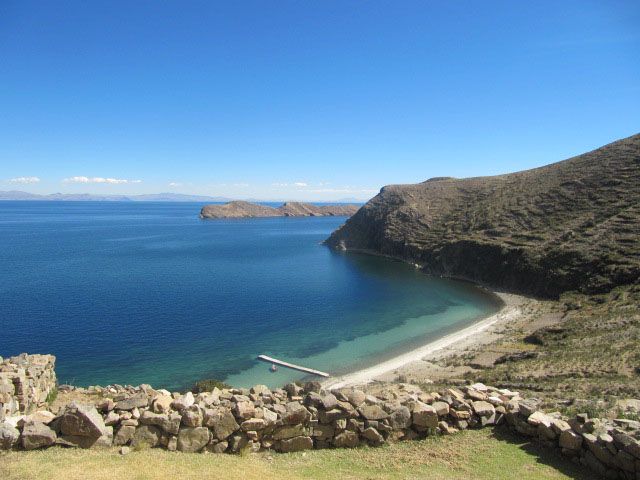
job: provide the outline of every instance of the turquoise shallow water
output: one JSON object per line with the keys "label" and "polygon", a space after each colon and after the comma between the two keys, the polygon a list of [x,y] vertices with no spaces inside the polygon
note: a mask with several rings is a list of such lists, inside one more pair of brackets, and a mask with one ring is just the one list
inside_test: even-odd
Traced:
{"label": "turquoise shallow water", "polygon": [[254,360],[259,353],[337,374],[360,368],[448,333],[498,310],[495,300],[469,284],[427,277],[409,266],[382,258],[333,252],[319,243],[346,219],[342,218],[281,218],[202,221],[197,215],[201,205],[180,203],[0,202],[0,328],[0,355],[7,356],[25,351],[56,354],[59,380],[80,385],[119,383],[146,384],[174,389],[183,388],[202,378],[216,378],[241,387],[260,383],[275,386],[304,377],[301,373],[282,368],[276,373],[269,372],[268,365]]}

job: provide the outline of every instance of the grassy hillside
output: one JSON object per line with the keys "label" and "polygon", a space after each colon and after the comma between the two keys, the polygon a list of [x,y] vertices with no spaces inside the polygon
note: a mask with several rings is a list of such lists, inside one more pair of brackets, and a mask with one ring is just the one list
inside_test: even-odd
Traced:
{"label": "grassy hillside", "polygon": [[327,243],[334,248],[367,251],[388,255],[422,265],[427,272],[466,279],[512,291],[554,297],[565,291],[604,292],[618,285],[633,283],[640,274],[640,135],[635,135],[577,157],[536,169],[505,175],[464,179],[438,178],[414,185],[396,185],[386,187],[328,239]]}
{"label": "grassy hillside", "polygon": [[[516,346],[506,359],[491,368],[470,373],[469,378],[521,389],[546,398],[549,404],[560,407],[564,404],[577,411],[596,408],[598,414],[605,412],[616,413],[616,398],[640,398],[640,311],[640,284],[617,288],[606,294],[588,296],[577,294],[567,294],[561,299],[568,308],[560,323],[528,333],[514,332],[500,342]],[[587,404],[580,401],[586,399],[596,400]]]}
{"label": "grassy hillside", "polygon": [[426,440],[400,443],[374,449],[364,448],[353,450],[324,450],[293,454],[250,454],[238,456],[226,455],[174,453],[156,449],[134,452],[121,457],[115,449],[106,452],[102,450],[52,449],[42,451],[14,452],[0,455],[0,477],[4,480],[24,480],[48,478],[107,480],[123,478],[132,479],[197,479],[280,480],[311,478],[316,479],[425,479],[513,479],[525,480],[544,479],[596,479],[579,466],[570,463],[547,449],[524,443],[519,439],[499,432],[494,436],[489,429],[465,432],[448,437],[432,437]]}

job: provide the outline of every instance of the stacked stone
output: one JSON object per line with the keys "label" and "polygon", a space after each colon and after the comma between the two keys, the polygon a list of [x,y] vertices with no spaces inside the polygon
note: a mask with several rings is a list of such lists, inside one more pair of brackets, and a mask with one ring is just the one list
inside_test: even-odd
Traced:
{"label": "stacked stone", "polygon": [[[97,404],[89,406],[72,403],[55,413],[40,411],[27,416],[11,417],[0,425],[0,447],[30,449],[59,445],[86,448],[100,446],[117,446],[123,448],[161,447],[172,451],[226,453],[267,450],[286,452],[327,448],[351,448],[363,445],[378,446],[388,442],[415,439],[437,434],[451,434],[463,429],[488,427],[503,424],[526,436],[532,437],[609,478],[640,479],[640,423],[622,419],[610,421],[590,419],[584,414],[571,419],[539,411],[536,399],[522,399],[518,393],[477,384],[427,393],[414,385],[400,384],[375,387],[368,392],[353,388],[324,391],[317,382],[310,382],[303,387],[293,384],[272,390],[260,384],[250,389],[219,389],[195,395],[156,390],[147,385],[136,387],[111,386],[77,390],[102,398]],[[61,386],[61,390],[73,388]]]}
{"label": "stacked stone", "polygon": [[21,354],[21,355],[4,359],[0,358],[0,420],[8,416],[18,413],[27,413],[44,406],[48,395],[56,388],[55,357],[51,355],[33,355]]}

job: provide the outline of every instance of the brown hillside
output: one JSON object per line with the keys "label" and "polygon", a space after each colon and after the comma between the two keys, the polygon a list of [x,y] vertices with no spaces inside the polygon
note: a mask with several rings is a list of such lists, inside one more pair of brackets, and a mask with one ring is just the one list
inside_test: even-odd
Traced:
{"label": "brown hillside", "polygon": [[640,276],[640,135],[635,135],[582,155],[536,169],[498,176],[462,179],[440,178],[413,185],[396,185],[385,187],[342,227],[332,234],[327,243],[334,248],[364,251],[393,256],[422,266],[429,273],[467,279],[503,289],[553,297],[564,291],[577,289],[587,292],[605,291],[619,284],[631,283]]}

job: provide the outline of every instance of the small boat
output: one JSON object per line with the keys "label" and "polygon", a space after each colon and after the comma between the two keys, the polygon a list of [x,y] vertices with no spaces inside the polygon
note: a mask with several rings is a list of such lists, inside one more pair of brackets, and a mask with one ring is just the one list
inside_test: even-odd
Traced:
{"label": "small boat", "polygon": [[278,369],[276,365],[274,364],[272,364],[270,368],[271,373],[272,372],[276,372]]}

